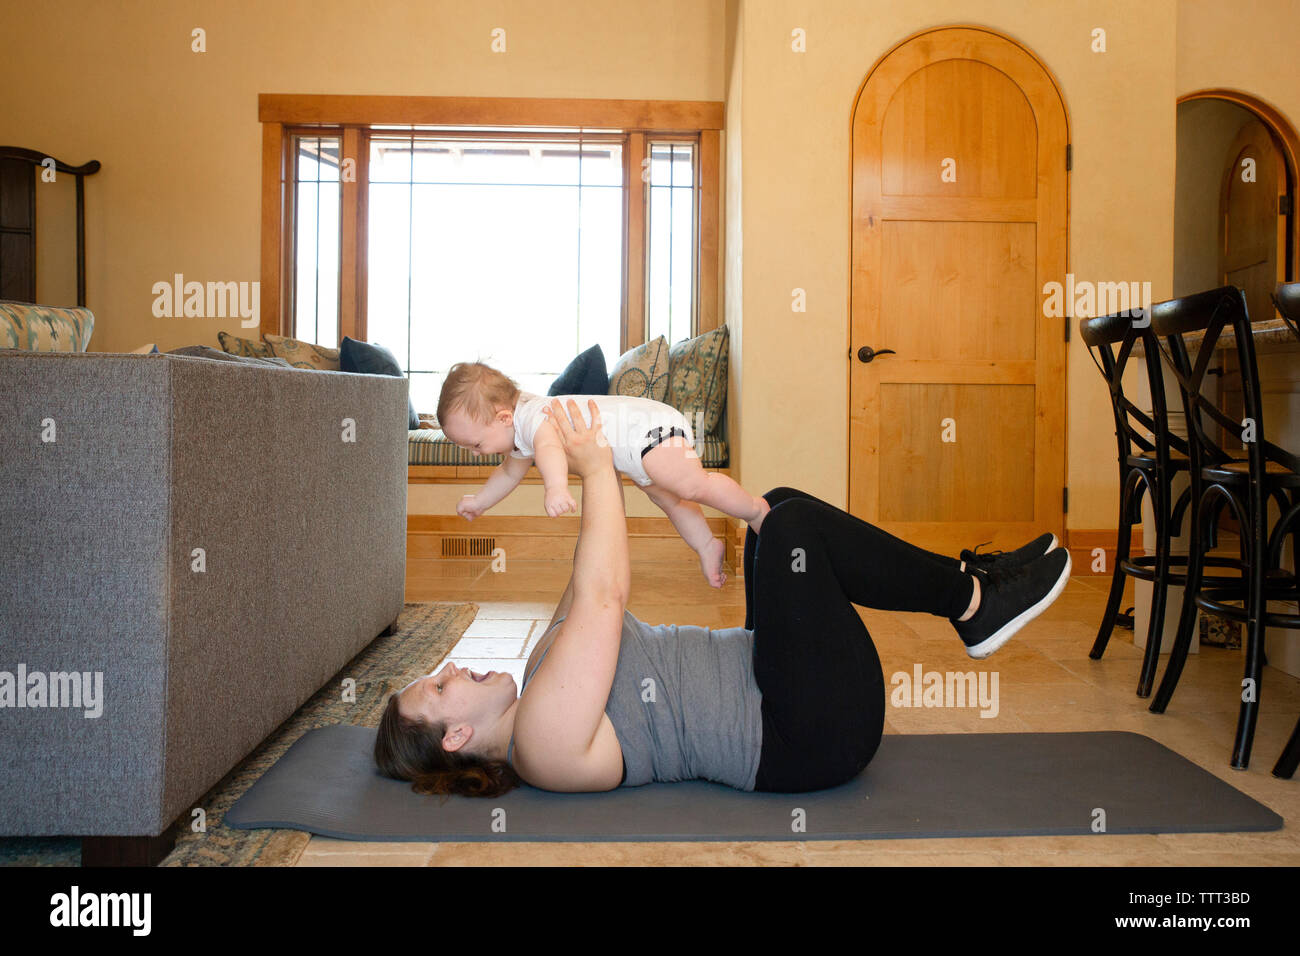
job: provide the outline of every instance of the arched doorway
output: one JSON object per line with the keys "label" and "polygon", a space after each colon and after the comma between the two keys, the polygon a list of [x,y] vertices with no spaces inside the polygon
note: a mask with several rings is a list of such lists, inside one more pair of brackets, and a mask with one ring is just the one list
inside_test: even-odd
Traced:
{"label": "arched doorway", "polygon": [[1229,283],[1245,290],[1252,319],[1258,321],[1275,315],[1269,295],[1278,282],[1296,280],[1300,260],[1296,242],[1295,187],[1300,138],[1287,119],[1263,100],[1238,90],[1210,89],[1184,95],[1177,100],[1177,132],[1174,296],[1183,296]]}
{"label": "arched doorway", "polygon": [[900,42],[873,67],[859,91],[852,117],[852,263],[850,369],[849,499],[851,512],[924,547],[950,554],[981,541],[1009,549],[1047,529],[1064,539],[1066,330],[1062,318],[1044,314],[1045,283],[1066,281],[1068,117],[1051,73],[1023,46],[988,29],[963,27],[928,30]]}
{"label": "arched doorway", "polygon": [[[1300,137],[1286,117],[1262,99],[1238,90],[1206,89],[1180,96],[1177,101],[1177,137],[1174,234],[1174,296],[1179,297],[1229,284],[1243,289],[1252,322],[1275,320],[1281,324],[1270,296],[1278,283],[1300,278],[1300,250],[1297,246],[1295,196]],[[1293,374],[1298,349],[1274,345],[1257,351],[1257,374],[1261,380],[1265,438],[1284,447],[1295,447],[1300,438]],[[1230,414],[1243,415],[1242,378],[1234,350],[1225,349],[1205,387],[1210,394],[1218,393]],[[1187,434],[1176,384],[1166,380],[1166,398],[1170,405],[1171,430],[1180,435]],[[1221,529],[1237,533],[1235,518],[1227,510],[1220,518]],[[1240,443],[1225,435],[1230,448]],[[1179,538],[1174,548],[1185,546]]]}

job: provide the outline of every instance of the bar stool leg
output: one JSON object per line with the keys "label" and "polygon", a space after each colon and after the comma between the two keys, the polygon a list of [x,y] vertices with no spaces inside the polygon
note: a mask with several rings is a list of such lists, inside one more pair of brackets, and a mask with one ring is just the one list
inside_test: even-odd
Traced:
{"label": "bar stool leg", "polygon": [[1152,713],[1164,713],[1171,699],[1187,658],[1197,614],[1196,595],[1199,589],[1203,572],[1205,555],[1203,550],[1208,544],[1200,526],[1204,514],[1199,498],[1199,487],[1194,485],[1192,493],[1187,573],[1177,633],[1164,676],[1149,709]]}
{"label": "bar stool leg", "polygon": [[1168,514],[1167,489],[1161,487],[1161,481],[1156,481],[1151,490],[1151,496],[1157,536],[1157,547],[1147,640],[1137,693],[1140,698],[1150,697],[1158,666],[1160,650],[1164,631],[1171,545]]}
{"label": "bar stool leg", "polygon": [[1121,564],[1130,557],[1132,527],[1128,520],[1130,509],[1128,500],[1129,486],[1126,481],[1121,487],[1117,544],[1110,592],[1099,630],[1089,655],[1091,659],[1098,660],[1102,657],[1114,628],[1123,594],[1126,576]]}
{"label": "bar stool leg", "polygon": [[1265,633],[1264,579],[1267,565],[1264,520],[1264,498],[1252,502],[1250,554],[1249,578],[1246,604],[1248,616],[1245,678],[1242,687],[1242,699],[1231,764],[1234,769],[1248,769],[1262,690],[1262,651]]}
{"label": "bar stool leg", "polygon": [[1286,779],[1291,779],[1300,763],[1300,720],[1298,720],[1291,736],[1272,772],[1274,776]]}
{"label": "bar stool leg", "polygon": [[[1285,779],[1291,779],[1300,765],[1300,720],[1298,720],[1289,740],[1272,771],[1272,775]],[[1292,572],[1300,581],[1300,528],[1293,523],[1289,530],[1292,546]],[[1300,490],[1292,490],[1289,494],[1292,507],[1300,501]]]}

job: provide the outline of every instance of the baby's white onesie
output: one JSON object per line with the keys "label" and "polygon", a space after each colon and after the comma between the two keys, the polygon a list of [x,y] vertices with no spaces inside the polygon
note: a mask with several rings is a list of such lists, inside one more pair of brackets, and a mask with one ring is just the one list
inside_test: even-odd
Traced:
{"label": "baby's white onesie", "polygon": [[602,395],[575,395],[547,397],[521,392],[513,415],[516,451],[510,452],[511,458],[534,458],[534,436],[546,417],[542,411],[556,397],[567,412],[567,400],[572,399],[581,411],[584,421],[590,424],[587,401],[594,398],[600,415],[602,432],[610,443],[615,468],[643,487],[652,483],[642,464],[642,451],[668,438],[671,429],[680,429],[693,449],[694,439],[690,424],[681,412],[666,404],[639,397]]}

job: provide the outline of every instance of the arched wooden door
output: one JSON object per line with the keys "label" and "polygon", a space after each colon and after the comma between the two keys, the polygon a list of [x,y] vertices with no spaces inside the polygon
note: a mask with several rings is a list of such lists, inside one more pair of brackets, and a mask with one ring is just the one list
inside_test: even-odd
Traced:
{"label": "arched wooden door", "polygon": [[1044,315],[1044,284],[1065,281],[1067,208],[1067,116],[1057,88],[1045,68],[1022,47],[988,30],[946,27],[923,33],[893,48],[870,73],[855,104],[852,123],[853,255],[850,361],[850,512],[924,547],[947,554],[990,540],[994,548],[1011,548],[1046,530],[1064,540],[1066,319]]}
{"label": "arched wooden door", "polygon": [[1286,280],[1286,218],[1282,204],[1287,196],[1287,170],[1282,148],[1266,125],[1256,117],[1245,124],[1231,143],[1226,156],[1220,195],[1219,237],[1219,270],[1222,284],[1236,285],[1245,291],[1250,318],[1257,321],[1276,317],[1271,296],[1278,282]]}

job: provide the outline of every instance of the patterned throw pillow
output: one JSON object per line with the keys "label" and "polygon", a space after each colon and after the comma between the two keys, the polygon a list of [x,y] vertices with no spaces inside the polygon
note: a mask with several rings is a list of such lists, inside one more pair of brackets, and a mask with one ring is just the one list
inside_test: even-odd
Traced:
{"label": "patterned throw pillow", "polygon": [[665,338],[660,336],[652,341],[631,349],[619,358],[610,374],[609,395],[623,395],[648,398],[665,403],[668,389],[669,350]]}
{"label": "patterned throw pillow", "polygon": [[330,371],[340,371],[340,351],[336,348],[327,348],[292,338],[268,333],[263,336],[269,344],[274,355],[284,358],[294,367]]}
{"label": "patterned throw pillow", "polygon": [[88,309],[76,307],[60,308],[18,302],[0,301],[0,347],[41,352],[86,352],[93,329],[94,316]]}
{"label": "patterned throw pillow", "polygon": [[715,435],[725,410],[728,381],[729,330],[726,325],[698,337],[677,343],[671,347],[669,361],[669,378],[667,403],[683,413],[696,433],[702,437]]}
{"label": "patterned throw pillow", "polygon": [[266,358],[275,357],[271,347],[267,342],[238,337],[221,330],[218,335],[222,350],[230,354],[243,357]]}

